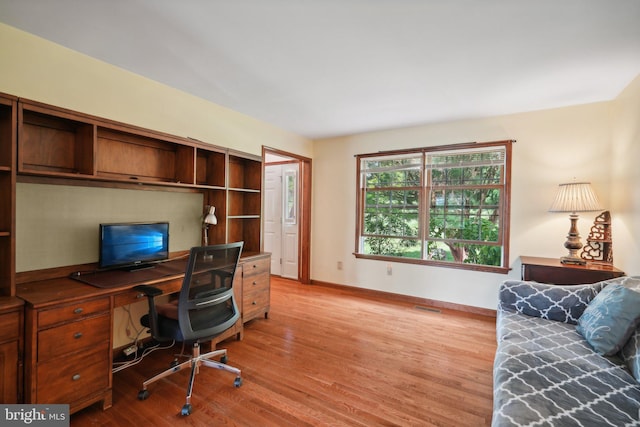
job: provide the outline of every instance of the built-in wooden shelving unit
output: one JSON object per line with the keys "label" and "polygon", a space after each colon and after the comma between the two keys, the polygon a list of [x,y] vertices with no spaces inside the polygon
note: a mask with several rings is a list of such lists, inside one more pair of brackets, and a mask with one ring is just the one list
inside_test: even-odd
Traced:
{"label": "built-in wooden shelving unit", "polygon": [[243,240],[245,253],[252,254],[261,252],[261,217],[262,163],[259,157],[200,142],[190,138],[184,138],[112,121],[28,100],[19,100],[18,105],[18,148],[17,171],[19,175],[40,177],[44,179],[83,179],[87,186],[93,182],[112,183],[116,185],[149,185],[189,189],[204,193],[204,204],[215,206],[219,225],[209,228],[209,244],[224,243]]}

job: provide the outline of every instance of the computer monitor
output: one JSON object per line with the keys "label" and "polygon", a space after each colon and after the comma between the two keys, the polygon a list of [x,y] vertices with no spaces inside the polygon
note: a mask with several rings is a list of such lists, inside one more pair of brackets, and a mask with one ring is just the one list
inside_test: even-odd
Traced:
{"label": "computer monitor", "polygon": [[113,268],[132,269],[153,267],[153,263],[169,259],[169,222],[134,222],[124,223],[100,224],[99,267],[106,269]]}

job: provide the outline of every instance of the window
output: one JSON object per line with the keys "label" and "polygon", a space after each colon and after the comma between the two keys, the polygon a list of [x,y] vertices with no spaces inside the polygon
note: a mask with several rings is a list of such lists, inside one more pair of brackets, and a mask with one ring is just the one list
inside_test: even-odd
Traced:
{"label": "window", "polygon": [[357,229],[356,256],[364,258],[389,259],[397,261],[506,272],[508,268],[508,248],[511,140],[488,143],[476,143],[357,155],[358,172]]}

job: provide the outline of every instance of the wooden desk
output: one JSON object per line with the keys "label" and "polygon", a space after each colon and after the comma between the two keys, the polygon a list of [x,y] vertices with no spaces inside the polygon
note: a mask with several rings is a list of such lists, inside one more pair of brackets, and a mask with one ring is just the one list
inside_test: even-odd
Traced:
{"label": "wooden desk", "polygon": [[586,283],[593,283],[618,277],[623,276],[624,272],[610,265],[590,263],[582,265],[561,264],[560,259],[522,256],[521,258],[522,266],[522,279],[545,283],[549,283],[561,285],[572,285]]}
{"label": "wooden desk", "polygon": [[[17,284],[17,295],[25,301],[25,324],[24,403],[40,403],[45,404],[64,403],[69,404],[72,413],[99,401],[104,410],[112,406],[113,317],[114,308],[141,301],[145,298],[143,294],[133,289],[140,282],[109,288],[100,288],[76,281],[66,276]],[[269,276],[270,254],[260,254],[241,258],[234,283],[236,300],[242,315],[238,323],[216,339],[215,343],[234,335],[241,340],[244,322],[256,317],[256,312],[263,313],[266,318],[269,310]],[[184,273],[143,282],[163,290],[163,295],[180,291]],[[259,300],[253,296],[257,287],[264,289]],[[244,293],[245,287],[253,292]],[[262,278],[256,281],[256,273]],[[251,316],[244,316],[246,303],[246,312]],[[247,285],[243,284],[247,276]]]}

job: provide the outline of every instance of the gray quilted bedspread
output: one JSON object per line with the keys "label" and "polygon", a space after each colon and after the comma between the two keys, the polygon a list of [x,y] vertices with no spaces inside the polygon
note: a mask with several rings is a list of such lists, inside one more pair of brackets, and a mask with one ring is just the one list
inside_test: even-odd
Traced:
{"label": "gray quilted bedspread", "polygon": [[616,362],[596,354],[576,330],[574,325],[558,321],[542,319],[504,310],[498,310],[497,328],[498,334],[498,346],[494,367],[494,415],[491,425],[496,426],[640,426],[640,384]]}

